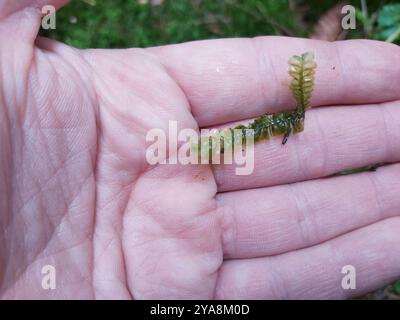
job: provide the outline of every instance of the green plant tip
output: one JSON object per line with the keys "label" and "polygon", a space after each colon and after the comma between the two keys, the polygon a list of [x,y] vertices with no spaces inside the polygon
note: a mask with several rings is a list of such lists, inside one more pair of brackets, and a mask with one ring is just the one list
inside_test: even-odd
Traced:
{"label": "green plant tip", "polygon": [[397,280],[399,281],[395,282],[394,286],[394,290],[396,293],[396,294],[400,295],[400,280]]}

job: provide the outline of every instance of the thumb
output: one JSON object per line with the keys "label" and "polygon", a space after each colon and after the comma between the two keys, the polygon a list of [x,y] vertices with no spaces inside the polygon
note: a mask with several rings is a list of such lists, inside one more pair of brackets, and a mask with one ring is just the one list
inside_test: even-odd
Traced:
{"label": "thumb", "polygon": [[39,9],[46,5],[52,5],[57,9],[66,4],[70,0],[21,0],[17,1],[13,0],[0,0],[0,19],[2,19],[24,9],[28,7]]}
{"label": "thumb", "polygon": [[25,42],[28,41],[33,44],[39,30],[41,18],[43,16],[42,9],[46,6],[50,5],[57,9],[69,2],[69,0],[21,0],[17,1],[13,0],[0,0],[0,38],[7,37],[7,36],[14,39],[19,39]]}

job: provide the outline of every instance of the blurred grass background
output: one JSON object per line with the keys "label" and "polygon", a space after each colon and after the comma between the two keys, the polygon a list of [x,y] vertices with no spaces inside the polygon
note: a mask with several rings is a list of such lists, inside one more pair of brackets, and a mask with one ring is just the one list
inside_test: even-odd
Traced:
{"label": "blurred grass background", "polygon": [[[370,0],[341,1],[331,0],[249,0],[245,1],[235,0],[72,0],[70,4],[57,12],[57,26],[55,30],[41,30],[41,35],[56,39],[78,48],[113,48],[144,47],[198,40],[228,37],[252,37],[260,35],[277,35],[318,38],[332,41],[345,38],[366,38],[377,39],[400,44],[400,1]],[[342,35],[340,8],[346,3],[356,7],[357,28]],[[394,284],[363,297],[363,299],[400,299],[400,280]],[[349,174],[371,169],[366,167],[356,170],[347,171],[340,174]],[[333,9],[340,1],[340,6]]]}
{"label": "blurred grass background", "polygon": [[[72,0],[70,4],[62,9],[57,14],[57,30],[42,31],[46,36],[63,41],[78,48],[110,48],[143,47],[182,42],[193,40],[208,39],[224,37],[251,37],[259,35],[281,35],[305,37],[310,35],[320,17],[336,4],[337,0],[246,0],[94,0]],[[378,24],[377,14],[389,5],[399,3],[399,1],[372,0],[368,1],[345,1],[357,8],[358,25],[356,30],[350,32],[346,37],[362,37],[379,38],[383,40],[396,31],[396,22],[400,24],[400,4],[392,15],[389,11],[389,19],[381,20],[388,25],[385,35],[381,30],[370,30],[364,25],[371,21],[371,29]],[[363,2],[367,12],[363,15]],[[395,20],[394,25],[390,19]]]}

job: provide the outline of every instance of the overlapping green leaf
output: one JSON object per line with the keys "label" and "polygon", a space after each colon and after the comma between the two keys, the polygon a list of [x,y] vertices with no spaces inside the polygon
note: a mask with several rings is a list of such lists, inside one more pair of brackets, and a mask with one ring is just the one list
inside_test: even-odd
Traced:
{"label": "overlapping green leaf", "polygon": [[295,99],[297,103],[297,108],[299,112],[303,112],[310,107],[310,100],[314,85],[315,74],[316,64],[314,60],[314,54],[310,52],[306,52],[300,56],[294,55],[289,61],[290,69],[289,74],[293,79],[291,83],[290,88]]}

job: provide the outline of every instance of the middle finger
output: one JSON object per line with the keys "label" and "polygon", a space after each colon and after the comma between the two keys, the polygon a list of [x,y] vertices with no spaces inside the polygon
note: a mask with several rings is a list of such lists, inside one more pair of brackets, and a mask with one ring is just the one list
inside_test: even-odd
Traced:
{"label": "middle finger", "polygon": [[248,175],[236,175],[236,165],[215,165],[213,169],[219,192],[257,188],[309,180],[331,175],[339,171],[356,168],[375,163],[400,161],[400,100],[376,105],[318,108],[307,112],[305,122],[305,131],[291,136],[285,145],[281,144],[282,138],[280,137],[255,144],[254,155],[249,155],[248,162],[254,161],[254,171]]}

